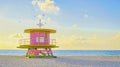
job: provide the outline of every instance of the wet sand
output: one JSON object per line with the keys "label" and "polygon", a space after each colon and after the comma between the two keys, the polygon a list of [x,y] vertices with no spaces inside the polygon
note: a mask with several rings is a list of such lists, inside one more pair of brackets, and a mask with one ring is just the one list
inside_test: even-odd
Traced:
{"label": "wet sand", "polygon": [[120,67],[120,56],[60,56],[56,58],[27,58],[23,56],[0,56],[0,67]]}

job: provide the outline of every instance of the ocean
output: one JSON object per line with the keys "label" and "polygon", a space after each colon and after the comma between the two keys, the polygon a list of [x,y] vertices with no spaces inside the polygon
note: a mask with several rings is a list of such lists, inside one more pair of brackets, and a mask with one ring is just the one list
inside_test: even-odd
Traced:
{"label": "ocean", "polygon": [[[56,56],[120,56],[120,50],[53,50],[53,54]],[[27,51],[25,50],[0,50],[0,55],[4,55],[15,56],[24,56],[25,55]]]}

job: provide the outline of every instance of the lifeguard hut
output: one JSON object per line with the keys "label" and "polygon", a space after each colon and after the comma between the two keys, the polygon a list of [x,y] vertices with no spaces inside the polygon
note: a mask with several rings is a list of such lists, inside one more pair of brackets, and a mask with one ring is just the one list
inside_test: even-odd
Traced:
{"label": "lifeguard hut", "polygon": [[33,28],[31,29],[26,29],[25,28],[24,33],[29,33],[30,34],[30,38],[28,39],[21,39],[20,42],[20,46],[17,47],[19,48],[28,49],[26,55],[26,57],[33,58],[40,58],[49,57],[47,58],[51,57],[56,58],[56,56],[54,56],[52,51],[51,48],[58,48],[58,46],[56,46],[56,40],[54,39],[50,39],[50,33],[56,33],[56,30],[52,29],[38,28]]}

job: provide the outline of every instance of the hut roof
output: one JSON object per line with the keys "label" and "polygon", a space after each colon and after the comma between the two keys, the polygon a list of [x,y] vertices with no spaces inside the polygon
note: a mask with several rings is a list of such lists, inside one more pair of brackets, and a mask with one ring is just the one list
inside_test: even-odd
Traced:
{"label": "hut roof", "polygon": [[56,30],[52,29],[39,28],[32,28],[30,29],[25,29],[24,32],[26,33],[39,32],[47,32],[52,33],[56,33]]}

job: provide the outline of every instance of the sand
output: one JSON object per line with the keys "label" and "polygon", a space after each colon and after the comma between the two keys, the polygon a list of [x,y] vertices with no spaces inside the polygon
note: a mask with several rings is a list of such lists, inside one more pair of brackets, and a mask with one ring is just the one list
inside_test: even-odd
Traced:
{"label": "sand", "polygon": [[120,56],[61,56],[57,58],[26,58],[22,56],[0,56],[0,67],[120,67]]}

